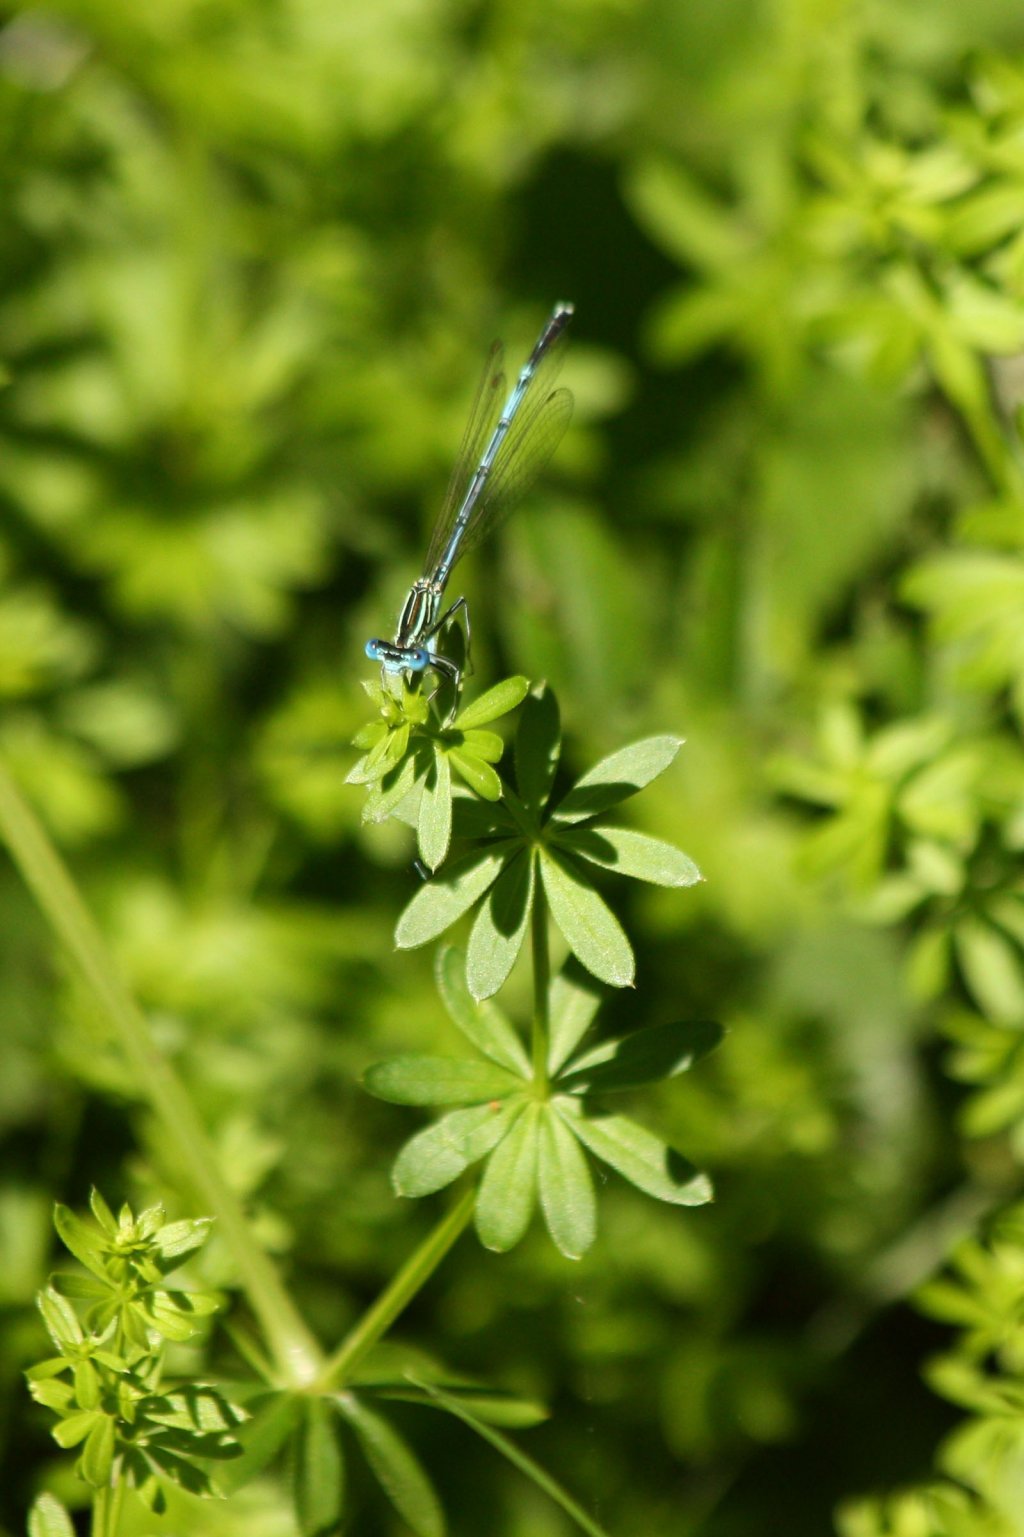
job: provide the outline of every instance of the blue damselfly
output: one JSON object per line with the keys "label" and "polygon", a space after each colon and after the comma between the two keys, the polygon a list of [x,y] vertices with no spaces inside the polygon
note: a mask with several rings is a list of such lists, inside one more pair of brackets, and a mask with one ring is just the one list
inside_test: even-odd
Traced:
{"label": "blue damselfly", "polygon": [[458,663],[435,650],[438,635],[460,610],[469,622],[466,601],[462,596],[442,613],[445,590],[455,564],[514,507],[548,462],[570,421],[573,403],[570,391],[551,387],[560,366],[566,328],[573,313],[573,304],[561,303],[555,307],[506,400],[502,344],[493,344],[476,394],[457,459],[427,553],[424,574],[414,582],[403,604],[394,641],[377,638],[366,642],[366,655],[390,674],[421,674],[432,667],[458,688],[462,677]]}

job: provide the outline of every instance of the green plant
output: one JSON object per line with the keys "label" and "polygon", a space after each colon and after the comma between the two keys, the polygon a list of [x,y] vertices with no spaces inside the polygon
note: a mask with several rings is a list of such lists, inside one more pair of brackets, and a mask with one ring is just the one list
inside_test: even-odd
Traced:
{"label": "green plant", "polygon": [[94,1493],[93,1530],[97,1537],[114,1537],[125,1489],[132,1489],[157,1514],[166,1510],[165,1483],[175,1483],[197,1495],[214,1491],[207,1463],[241,1454],[235,1434],[246,1413],[210,1384],[194,1380],[171,1386],[165,1379],[166,1344],[190,1340],[218,1305],[216,1297],[201,1291],[168,1288],[165,1279],[205,1242],[210,1223],[204,1219],[166,1223],[162,1208],[154,1207],[135,1217],[126,1205],[116,1219],[95,1189],[90,1202],[98,1228],[89,1227],[62,1205],[54,1213],[58,1234],[86,1273],[56,1274],[38,1300],[43,1319],[58,1354],[34,1366],[27,1375],[33,1398],[59,1417],[53,1436],[62,1449],[82,1446],[75,1472]]}
{"label": "green plant", "polygon": [[[353,1439],[388,1499],[419,1537],[442,1533],[445,1520],[429,1477],[386,1413],[388,1401],[405,1399],[452,1414],[481,1434],[555,1499],[584,1531],[601,1533],[597,1522],[503,1434],[544,1417],[530,1401],[468,1382],[422,1354],[382,1344],[385,1335],[472,1219],[485,1246],[503,1252],[521,1240],[538,1201],[551,1236],[564,1257],[579,1259],[595,1241],[597,1204],[588,1155],[659,1200],[691,1207],[711,1200],[711,1184],[680,1153],[627,1116],[607,1111],[604,1099],[681,1074],[719,1042],[719,1027],[704,1022],[654,1023],[611,1041],[588,1042],[600,1001],[597,980],[627,986],[634,978],[633,950],[589,872],[610,870],[664,886],[685,887],[700,879],[694,862],[664,841],[604,822],[605,815],[669,767],[681,744],[673,737],[653,738],[610,755],[561,793],[554,793],[561,751],[558,708],[551,692],[514,678],[496,686],[450,721],[415,689],[370,689],[380,717],[356,738],[366,752],[349,777],[367,786],[366,819],[400,818],[416,828],[424,862],[439,866],[453,837],[469,846],[416,894],[398,923],[397,942],[405,947],[431,941],[479,902],[466,960],[450,945],[439,952],[436,976],[443,1002],[478,1058],[403,1055],[369,1069],[365,1084],[374,1095],[400,1104],[454,1107],[401,1150],[392,1175],[396,1194],[432,1195],[486,1159],[480,1184],[467,1188],[332,1354],[321,1354],[248,1232],[233,1197],[216,1174],[180,1083],[155,1053],[59,860],[13,787],[0,782],[0,817],[24,872],[118,1023],[128,1052],[155,1073],[150,1103],[216,1203],[241,1283],[265,1329],[261,1347],[245,1350],[259,1377],[231,1394],[195,1380],[163,1385],[166,1342],[187,1340],[217,1302],[204,1291],[171,1291],[164,1277],[200,1247],[209,1219],[165,1223],[161,1208],[114,1218],[97,1192],[91,1200],[98,1232],[58,1207],[57,1230],[86,1273],[54,1277],[39,1303],[59,1355],[29,1371],[32,1394],[60,1417],[53,1435],[63,1447],[84,1444],[76,1471],[93,1492],[93,1537],[113,1537],[126,1489],[136,1489],[153,1511],[164,1509],[168,1481],[203,1495],[236,1491],[288,1447],[297,1522],[308,1537],[334,1529],[346,1508],[342,1429]],[[526,945],[533,979],[529,1048],[492,999]],[[519,704],[515,790],[492,767],[502,757],[502,738],[480,729]],[[61,1510],[47,1494],[34,1507],[32,1530],[61,1532]],[[552,977],[549,913],[571,953]]]}
{"label": "green plant", "polygon": [[[1005,1138],[988,1177],[968,1145],[961,1223],[987,1221],[952,1247],[953,1276],[932,1278],[917,1293],[920,1308],[963,1330],[954,1349],[927,1371],[930,1384],[969,1416],[938,1453],[945,1481],[844,1507],[839,1526],[848,1537],[879,1533],[974,1537],[1022,1532],[1020,1477],[1024,1412],[1020,1383],[1019,1303],[1024,1247],[1015,1196],[1024,1134],[1020,1039],[1024,1016],[1023,756],[1020,734],[1024,696],[1024,511],[1020,388],[1014,372],[1024,339],[1021,214],[1024,205],[1024,73],[1018,59],[976,54],[964,79],[966,99],[951,103],[926,90],[913,100],[912,78],[890,57],[894,88],[880,91],[864,61],[861,42],[841,45],[849,72],[843,107],[809,88],[785,179],[769,201],[755,185],[739,188],[728,205],[681,169],[659,161],[637,167],[630,187],[635,206],[657,238],[697,275],[662,301],[651,325],[652,342],[667,358],[685,358],[723,344],[749,365],[758,394],[796,417],[810,409],[808,384],[832,371],[919,405],[918,428],[937,415],[969,445],[970,468],[958,483],[922,487],[920,510],[949,542],[939,551],[897,550],[899,571],[855,618],[814,679],[812,738],[775,754],[770,771],[777,791],[812,810],[799,855],[804,874],[821,881],[856,920],[894,931],[901,941],[907,990],[931,1027],[953,1042],[951,1074],[971,1087],[959,1123],[967,1138]],[[932,1261],[940,1264],[951,1241],[935,1213]]]}

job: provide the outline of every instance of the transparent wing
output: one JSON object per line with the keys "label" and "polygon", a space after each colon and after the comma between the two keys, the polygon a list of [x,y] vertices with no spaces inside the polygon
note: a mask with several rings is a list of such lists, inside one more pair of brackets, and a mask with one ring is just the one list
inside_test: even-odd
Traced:
{"label": "transparent wing", "polygon": [[553,455],[570,422],[574,404],[572,393],[563,387],[532,404],[529,410],[517,414],[502,445],[476,506],[460,548],[460,557],[476,546],[484,535],[493,531],[524,497]]}
{"label": "transparent wing", "polygon": [[[468,513],[467,526],[456,555],[457,562],[509,513],[548,462],[568,424],[574,405],[570,391],[552,389],[564,361],[567,334],[564,330],[542,353],[527,381],[506,432],[494,454],[490,471]],[[480,460],[491,451],[491,444],[498,427],[499,409],[491,419],[491,429],[477,440],[479,452],[473,451],[464,467],[460,453],[460,468],[468,472],[459,481],[464,498]],[[462,506],[461,497],[449,508],[446,502],[445,538],[432,540],[431,556],[439,560]]]}
{"label": "transparent wing", "polygon": [[423,569],[426,574],[432,572],[448,542],[456,517],[471,483],[473,475],[491,438],[505,399],[505,377],[503,371],[503,346],[496,340],[491,347],[476,391],[459,450],[448,484],[442,506],[432,533]]}

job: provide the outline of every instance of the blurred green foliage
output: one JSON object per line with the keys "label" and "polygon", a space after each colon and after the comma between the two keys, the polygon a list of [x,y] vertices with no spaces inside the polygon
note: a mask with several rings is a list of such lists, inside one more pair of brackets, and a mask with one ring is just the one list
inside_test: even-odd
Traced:
{"label": "blurred green foliage", "polygon": [[[556,1412],[527,1443],[613,1530],[723,1537],[781,1531],[856,1537],[1015,1537],[1021,1518],[1020,1181],[1023,1101],[1024,497],[1018,417],[1024,314],[1024,16],[1012,0],[647,0],[549,0],[461,7],[432,0],[55,0],[0,8],[0,694],[0,749],[75,866],[125,971],[311,1323],[333,1341],[400,1264],[431,1216],[392,1198],[387,1172],[411,1118],[364,1095],[359,1073],[390,1052],[451,1051],[456,1036],[429,984],[430,954],[393,953],[394,919],[415,889],[411,840],[392,826],[361,826],[347,743],[364,719],[362,640],[387,629],[419,561],[486,343],[500,329],[517,355],[558,296],[578,304],[570,368],[578,415],[543,491],[458,577],[472,605],[478,687],[509,671],[553,679],[563,705],[570,768],[652,732],[684,732],[686,753],[643,799],[641,828],[692,852],[707,884],[627,897],[639,991],[607,1002],[608,1032],[710,1014],[730,1027],[723,1049],[645,1106],[647,1122],[715,1175],[717,1206],[683,1214],[615,1185],[593,1250],[573,1267],[536,1232],[500,1261],[463,1242],[400,1330]],[[5,1530],[16,1534],[41,1483],[74,1500],[19,1374],[45,1347],[31,1298],[51,1267],[51,1201],[82,1205],[89,1183],[176,1214],[177,1172],[91,1002],[54,952],[8,867],[1,874],[0,1222]],[[554,1537],[565,1521],[461,1427],[412,1410],[403,1426],[441,1488],[454,1531]],[[167,1521],[200,1537],[284,1537],[293,1530],[285,1491],[266,1478],[227,1503],[173,1508]],[[357,1486],[360,1534],[404,1530]],[[199,1263],[208,1286],[227,1279],[215,1230]],[[956,1269],[910,1303],[959,1240]],[[126,1507],[125,1532],[152,1530]]]}

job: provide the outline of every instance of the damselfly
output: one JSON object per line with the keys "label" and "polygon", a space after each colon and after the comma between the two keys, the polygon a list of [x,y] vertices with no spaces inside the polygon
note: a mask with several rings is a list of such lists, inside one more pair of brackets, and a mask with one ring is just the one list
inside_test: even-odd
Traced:
{"label": "damselfly", "polygon": [[383,672],[421,674],[432,667],[458,687],[462,676],[457,662],[435,650],[438,635],[460,610],[468,618],[466,600],[461,596],[442,614],[444,594],[455,563],[512,509],[548,462],[570,421],[573,403],[569,389],[552,389],[562,358],[566,328],[573,313],[573,304],[561,303],[555,307],[506,400],[502,345],[496,341],[491,348],[426,557],[424,574],[413,583],[401,610],[394,642],[379,638],[366,642],[366,656],[381,663]]}

